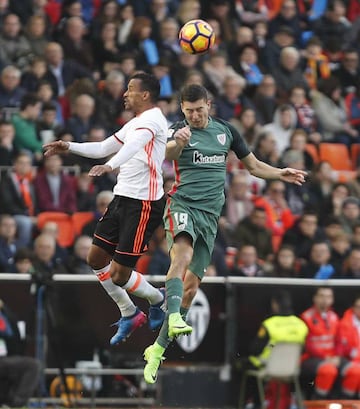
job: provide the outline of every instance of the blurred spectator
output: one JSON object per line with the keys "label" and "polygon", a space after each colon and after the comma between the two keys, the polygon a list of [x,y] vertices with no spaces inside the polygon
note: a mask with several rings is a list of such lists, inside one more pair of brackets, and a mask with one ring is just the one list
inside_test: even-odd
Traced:
{"label": "blurred spectator", "polygon": [[296,42],[299,47],[301,40],[300,36],[301,34],[301,22],[297,12],[297,6],[295,0],[284,0],[281,5],[280,12],[270,21],[269,26],[269,37],[272,38],[280,27],[288,27],[295,33],[296,37]]}
{"label": "blurred spectator", "polygon": [[43,144],[51,142],[55,140],[57,134],[61,131],[62,127],[57,121],[56,118],[57,112],[57,108],[55,103],[51,101],[43,103],[41,116],[37,122],[37,131],[39,138]]}
{"label": "blurred spectator", "polygon": [[355,247],[360,247],[360,223],[358,223],[353,226],[352,239],[352,245]]}
{"label": "blurred spectator", "polygon": [[132,4],[126,2],[120,6],[120,25],[118,25],[118,42],[121,46],[125,45],[128,40],[134,21],[135,17],[133,6]]}
{"label": "blurred spectator", "polygon": [[19,240],[25,245],[29,245],[32,239],[33,231],[33,227],[36,221],[37,206],[35,192],[33,183],[32,164],[31,156],[26,152],[21,152],[15,157],[14,164],[12,171],[5,176],[1,178],[0,185],[0,194],[1,198],[0,205],[0,212],[12,215],[16,219]]}
{"label": "blurred spectator", "polygon": [[203,63],[203,70],[207,79],[209,83],[209,90],[216,96],[220,95],[225,91],[226,94],[226,79],[230,77],[237,77],[242,78],[243,83],[243,89],[245,86],[245,82],[243,78],[237,75],[233,68],[227,63],[227,58],[225,53],[219,51],[218,53],[212,54],[208,60]]}
{"label": "blurred spectator", "polygon": [[90,129],[96,122],[95,117],[95,101],[93,97],[85,94],[81,94],[75,98],[74,104],[71,117],[67,120],[66,124],[66,128],[70,131],[74,138],[74,142],[84,142],[88,133]]}
{"label": "blurred spectator", "polygon": [[97,194],[96,199],[96,209],[94,213],[94,219],[86,224],[83,228],[81,233],[84,235],[92,237],[95,231],[96,226],[98,221],[104,214],[108,206],[112,200],[113,199],[113,195],[112,191],[102,191]]}
{"label": "blurred spectator", "polygon": [[343,96],[351,92],[354,92],[356,85],[357,85],[360,74],[359,55],[356,49],[352,49],[344,50],[344,55],[341,64],[341,66],[332,73],[338,78],[341,85]]}
{"label": "blurred spectator", "polygon": [[297,118],[295,109],[291,105],[287,104],[284,104],[279,106],[276,110],[273,118],[273,122],[268,124],[263,127],[263,131],[271,132],[276,138],[276,147],[279,154],[283,153],[286,148],[289,147],[290,138],[292,133],[296,127]]}
{"label": "blurred spectator", "polygon": [[[345,311],[340,321],[339,326],[339,338],[343,356],[350,361],[360,363],[360,336],[359,332],[360,318],[360,296],[356,296],[352,304],[352,306]],[[360,262],[360,256],[359,259]]]}
{"label": "blurred spectator", "polygon": [[303,265],[300,271],[300,277],[305,278],[312,278],[317,279],[324,280],[332,278],[339,278],[340,274],[340,271],[337,271],[335,266],[330,262],[331,256],[330,248],[329,244],[325,241],[319,241],[313,243],[311,247],[309,261],[304,265]]}
{"label": "blurred spectator", "polygon": [[228,42],[232,40],[234,35],[235,28],[237,25],[236,18],[233,13],[232,1],[228,0],[212,0],[209,5],[209,13],[208,18],[214,20],[218,22],[220,26],[222,40]]}
{"label": "blurred spectator", "polygon": [[350,24],[346,17],[346,6],[342,0],[334,0],[328,2],[327,8],[325,14],[318,19],[313,23],[313,30],[316,36],[318,36],[323,43],[333,37],[339,39],[342,44],[346,41],[346,36],[350,29]]}
{"label": "blurred spectator", "polygon": [[257,123],[256,116],[256,111],[252,108],[244,108],[236,118],[230,118],[230,123],[232,123],[242,136],[250,148],[253,149],[258,136],[261,129],[261,126]]}
{"label": "blurred spectator", "polygon": [[273,166],[277,166],[279,159],[279,155],[276,142],[274,135],[271,131],[261,131],[257,138],[253,153],[258,159],[264,162]]}
{"label": "blurred spectator", "polygon": [[246,82],[246,94],[250,96],[250,97],[254,95],[256,88],[261,82],[263,78],[263,74],[261,69],[258,64],[258,51],[256,46],[253,43],[242,45],[242,47],[238,51],[238,61],[235,67],[236,71],[245,78]]}
{"label": "blurred spectator", "polygon": [[[4,68],[1,72],[0,83],[0,106],[2,113],[3,118],[9,120],[11,116],[11,112],[17,112],[20,105],[21,100],[26,91],[20,86],[21,76],[21,71],[17,67],[9,65]],[[9,113],[6,112],[8,109]],[[10,109],[15,108],[17,109]]]}
{"label": "blurred spectator", "polygon": [[58,155],[49,156],[44,158],[44,167],[42,171],[39,171],[34,180],[35,189],[38,205],[39,212],[50,211],[56,211],[70,213],[77,211],[76,194],[73,178],[63,173],[62,168],[62,158]]}
{"label": "blurred spectator", "polygon": [[77,211],[81,212],[94,211],[95,209],[96,192],[96,188],[94,184],[93,179],[88,173],[88,171],[84,171],[76,176],[76,193]]}
{"label": "blurred spectator", "polygon": [[[250,189],[250,185],[246,173],[238,173],[231,176],[229,187],[227,192],[224,213],[221,218],[226,223],[225,230],[232,232],[238,223],[249,216],[253,208],[252,195]],[[228,236],[229,232],[224,235]]]}
{"label": "blurred spectator", "polygon": [[332,239],[338,235],[344,233],[344,232],[341,225],[340,218],[336,216],[331,216],[324,219],[323,229],[327,240],[331,240]]}
{"label": "blurred spectator", "polygon": [[355,247],[353,248],[352,248],[344,264],[342,272],[342,278],[355,279],[359,279],[360,277],[360,247]]}
{"label": "blurred spectator", "polygon": [[75,239],[73,254],[69,256],[66,265],[69,274],[94,274],[91,268],[87,262],[87,256],[89,251],[92,244],[92,237],[82,235]]}
{"label": "blurred spectator", "polygon": [[40,57],[44,57],[45,48],[48,42],[46,31],[46,26],[47,24],[46,17],[38,14],[34,14],[28,19],[26,26],[26,37],[30,45],[31,50],[33,54]]}
{"label": "blurred spectator", "polygon": [[268,19],[269,15],[269,11],[265,2],[263,1],[236,1],[236,11],[243,25],[252,25],[258,21],[263,21]]}
{"label": "blurred spectator", "polygon": [[0,3],[0,30],[2,29],[4,18],[10,13],[9,0],[2,0]]}
{"label": "blurred spectator", "polygon": [[29,92],[37,92],[39,85],[43,80],[47,70],[46,65],[46,61],[41,57],[35,56],[31,61],[28,70],[24,72],[21,78],[21,83],[22,87],[26,89]]}
{"label": "blurred spectator", "polygon": [[52,235],[43,233],[38,236],[34,241],[34,258],[33,263],[35,278],[39,284],[45,284],[50,282],[54,274],[63,274],[67,273],[64,265],[62,262],[54,261],[55,252],[56,248],[56,240]]}
{"label": "blurred spectator", "polygon": [[17,152],[14,145],[15,129],[12,123],[4,120],[2,122],[0,119],[0,166],[12,166],[15,157]]}
{"label": "blurred spectator", "polygon": [[[290,209],[293,214],[297,216],[301,215],[308,204],[308,200],[309,196],[308,192],[308,188],[306,184],[300,186],[295,184],[291,186],[286,183],[286,199],[288,203]],[[297,169],[305,170],[304,158],[302,152],[295,150],[290,149],[285,151],[282,158],[282,162],[284,166]]]}
{"label": "blurred spectator", "polygon": [[284,233],[288,229],[295,223],[295,217],[288,205],[285,195],[285,183],[280,180],[270,180],[265,190],[264,195],[255,199],[255,206],[260,206],[265,208],[266,212],[266,226],[272,231],[273,239],[273,245],[278,244],[281,240]]}
{"label": "blurred spectator", "polygon": [[223,94],[215,99],[215,107],[217,116],[225,120],[229,120],[235,117],[241,113],[243,109],[251,107],[251,102],[243,93],[245,86],[245,80],[241,76],[237,74],[233,74],[224,78],[223,87]]}
{"label": "blurred spectator", "polygon": [[[181,52],[178,57],[178,63],[173,68],[173,75],[175,87],[179,89],[184,86],[184,82],[188,75],[196,69],[199,61],[199,55],[186,53],[187,52]],[[201,71],[201,75],[205,78],[203,71]],[[209,87],[209,91],[213,92],[214,90]],[[124,72],[123,67],[122,70]]]}
{"label": "blurred spectator", "polygon": [[141,67],[149,67],[154,65],[158,63],[159,59],[159,50],[153,38],[152,28],[152,24],[150,18],[142,16],[135,17],[127,43],[123,47],[128,51],[136,53],[136,64]]}
{"label": "blurred spectator", "polygon": [[253,102],[256,109],[257,117],[258,121],[263,125],[272,122],[275,111],[277,106],[276,91],[276,84],[273,76],[266,74],[268,75],[264,75],[261,82],[256,89],[255,94],[252,99]]}
{"label": "blurred spectator", "polygon": [[342,210],[340,216],[340,220],[343,229],[346,233],[351,234],[353,227],[360,222],[360,200],[355,197],[347,197],[342,203]]}
{"label": "blurred spectator", "polygon": [[170,98],[174,92],[174,88],[172,79],[170,75],[171,63],[170,59],[164,57],[160,57],[159,61],[151,67],[151,73],[159,80],[160,84],[160,98]]}
{"label": "blurred spectator", "polygon": [[234,66],[238,63],[237,58],[237,53],[240,48],[246,44],[254,43],[255,39],[254,38],[254,34],[253,30],[249,27],[244,25],[241,25],[236,28],[234,38],[232,41],[228,42],[227,49],[227,56],[228,54],[230,65]]}
{"label": "blurred spectator", "polygon": [[15,129],[15,138],[14,142],[17,149],[19,150],[26,150],[32,153],[36,162],[42,159],[42,143],[37,139],[36,122],[39,116],[41,108],[41,103],[39,98],[34,94],[26,94],[21,98],[20,112],[12,117],[12,122]]}
{"label": "blurred spectator", "polygon": [[353,92],[348,93],[345,98],[345,104],[346,110],[347,120],[352,127],[357,131],[358,136],[353,139],[352,143],[360,143],[360,136],[359,138],[360,132],[360,81],[359,76],[355,84],[355,88]]}
{"label": "blurred spectator", "polygon": [[298,276],[299,268],[299,264],[296,259],[295,251],[293,246],[286,245],[282,245],[276,253],[272,264],[270,264],[270,268],[266,268],[266,276],[287,278],[294,277]]}
{"label": "blurred spectator", "polygon": [[0,338],[1,342],[0,363],[0,377],[1,381],[0,394],[0,403],[5,407],[25,407],[29,402],[30,397],[35,393],[41,374],[41,365],[39,361],[29,356],[24,356],[22,341],[19,331],[16,318],[13,312],[0,299]]}
{"label": "blurred spectator", "polygon": [[262,56],[262,60],[265,64],[265,68],[271,73],[278,65],[280,61],[280,54],[282,49],[286,47],[290,47],[294,46],[295,40],[295,35],[292,29],[286,26],[283,26],[278,28],[273,38],[268,42],[267,46],[264,50],[264,55]]}
{"label": "blurred spectator", "polygon": [[350,124],[346,119],[346,113],[345,102],[341,95],[341,89],[339,81],[336,77],[330,77],[321,81],[318,88],[318,91],[314,90],[311,91],[312,105],[319,122],[322,131],[323,141],[330,142],[337,142],[349,144],[358,138],[358,133]]}
{"label": "blurred spectator", "polygon": [[42,80],[39,84],[37,90],[37,95],[40,99],[43,104],[50,103],[56,107],[56,119],[57,123],[62,125],[64,123],[63,110],[57,99],[54,96],[54,92],[51,86],[50,82],[46,81],[47,80]]}
{"label": "blurred spectator", "polygon": [[180,26],[191,20],[200,18],[201,12],[201,6],[199,1],[197,0],[184,0],[180,2],[176,15],[177,18]]}
{"label": "blurred spectator", "polygon": [[[177,56],[183,52],[179,44],[178,38],[179,26],[177,20],[169,17],[160,22],[160,26],[159,51],[161,56],[165,57],[169,59],[177,59]],[[160,0],[164,3],[166,1]],[[158,0],[152,0],[155,1],[160,1]]]}
{"label": "blurred spectator", "polygon": [[305,262],[309,259],[310,255],[311,248],[314,242],[324,239],[324,235],[318,225],[318,216],[313,211],[309,210],[305,210],[304,212],[296,222],[293,227],[287,230],[283,236],[282,245],[286,245],[294,247],[296,257],[303,262]]}
{"label": "blurred spectator", "polygon": [[341,216],[343,203],[346,198],[350,196],[350,190],[348,185],[344,183],[338,182],[333,185],[331,193],[324,201],[321,207],[321,210],[319,214],[320,220],[320,224],[323,224],[324,220],[328,217],[337,216]]}
{"label": "blurred spectator", "polygon": [[286,101],[288,98],[292,89],[296,86],[298,86],[306,90],[308,87],[303,75],[302,71],[300,67],[300,52],[294,47],[285,47],[281,49],[279,59],[280,66],[273,67],[272,73],[274,77],[276,83],[278,96],[281,101]]}
{"label": "blurred spectator", "polygon": [[18,249],[24,246],[24,243],[21,243],[17,238],[17,231],[16,222],[12,215],[2,214],[0,216],[0,271],[9,273],[14,272],[15,267],[14,264],[14,255]]}
{"label": "blurred spectator", "polygon": [[230,272],[230,275],[235,276],[252,277],[256,277],[263,276],[264,272],[263,268],[259,262],[256,247],[251,245],[243,245],[238,251],[235,260],[234,265]]}
{"label": "blurred spectator", "polygon": [[91,38],[97,41],[100,37],[101,30],[108,24],[106,23],[111,23],[115,26],[115,30],[121,23],[120,8],[120,3],[116,0],[106,0],[102,1],[98,12],[96,16],[94,16],[91,22],[90,33]]}
{"label": "blurred spectator", "polygon": [[14,272],[20,274],[33,274],[34,272],[33,261],[34,255],[32,251],[28,248],[19,248],[14,255]]}
{"label": "blurred spectator", "polygon": [[3,21],[3,25],[0,36],[0,48],[2,51],[2,56],[1,58],[5,64],[13,64],[21,68],[25,68],[28,62],[28,59],[31,54],[31,48],[29,43],[25,36],[21,32],[21,23],[19,18],[16,14],[10,13],[4,17]]}
{"label": "blurred spectator", "polygon": [[94,60],[91,46],[85,38],[86,30],[85,24],[82,18],[74,16],[67,19],[65,25],[64,35],[59,38],[59,42],[62,47],[67,59],[74,61],[80,65],[80,66],[85,67],[89,70],[93,70]]}
{"label": "blurred spectator", "polygon": [[346,259],[350,252],[351,246],[350,236],[343,232],[333,237],[330,241],[331,251],[331,255],[330,264],[332,264],[337,272],[339,272],[339,278],[343,267],[344,263]]}
{"label": "blurred spectator", "polygon": [[64,35],[66,24],[69,18],[76,17],[83,18],[83,9],[81,0],[64,0],[61,4],[61,15],[60,20],[57,25],[53,36],[57,39],[61,38]]}
{"label": "blurred spectator", "polygon": [[255,207],[250,215],[250,216],[239,222],[234,231],[232,240],[235,247],[240,248],[246,245],[254,246],[257,250],[258,256],[263,260],[269,259],[273,252],[271,236],[271,232],[266,228],[266,213],[264,208],[259,207]]}
{"label": "blurred spectator", "polygon": [[100,35],[98,39],[93,42],[93,49],[94,63],[97,70],[99,71],[102,78],[108,74],[112,71],[120,69],[121,56],[121,52],[117,43],[117,27],[115,22],[110,21],[105,23],[101,28]]}
{"label": "blurred spectator", "polygon": [[314,164],[314,160],[312,156],[308,153],[306,149],[307,137],[307,133],[302,129],[295,129],[291,135],[289,143],[289,148],[285,150],[285,154],[289,149],[295,151],[301,154],[305,170],[312,170]]}
{"label": "blurred spectator", "polygon": [[57,222],[47,221],[43,226],[40,232],[40,234],[45,234],[51,236],[55,239],[56,244],[55,247],[55,251],[53,256],[53,260],[54,264],[59,264],[64,263],[67,261],[68,257],[68,253],[67,249],[58,244],[59,230],[59,226],[55,223]]}
{"label": "blurred spectator", "polygon": [[55,42],[49,42],[45,50],[45,56],[47,63],[47,69],[46,78],[51,84],[54,91],[54,95],[59,96],[63,96],[68,86],[74,83],[75,80],[82,78],[91,78],[91,72],[74,61],[64,59],[63,49],[62,49],[61,45]]}
{"label": "blurred spectator", "polygon": [[[303,129],[307,134],[310,134],[318,131],[318,126],[316,117],[313,109],[306,96],[306,89],[299,85],[292,88],[289,95],[289,101],[295,110],[297,115],[297,128]],[[309,138],[311,141],[311,136]]]}
{"label": "blurred spectator", "polygon": [[308,379],[314,380],[314,390],[311,399],[326,399],[332,391],[336,380],[340,375],[341,394],[346,397],[351,398],[355,393],[354,386],[358,384],[358,380],[360,375],[359,368],[353,365],[343,357],[337,336],[339,327],[339,319],[336,313],[331,309],[334,301],[334,294],[331,288],[322,286],[317,288],[313,297],[313,306],[302,313],[301,317],[305,322],[308,327],[309,331],[306,341],[302,364],[302,374]]}
{"label": "blurred spectator", "polygon": [[318,88],[319,80],[329,78],[331,74],[328,58],[324,55],[320,39],[316,37],[312,37],[307,43],[304,52],[302,63],[302,69],[303,73],[308,85],[312,89]]}
{"label": "blurred spectator", "polygon": [[258,62],[260,67],[264,70],[266,66],[266,61],[264,61],[264,56],[266,47],[267,47],[269,42],[268,35],[268,27],[267,22],[264,21],[260,21],[255,24],[253,31],[254,35],[254,39],[253,41],[256,46],[257,46],[258,52]]}
{"label": "blurred spectator", "polygon": [[308,189],[309,187],[309,202],[311,206],[314,210],[320,214],[321,208],[331,195],[332,190],[334,185],[334,173],[332,168],[329,162],[325,161],[321,161],[315,165],[311,174]]}

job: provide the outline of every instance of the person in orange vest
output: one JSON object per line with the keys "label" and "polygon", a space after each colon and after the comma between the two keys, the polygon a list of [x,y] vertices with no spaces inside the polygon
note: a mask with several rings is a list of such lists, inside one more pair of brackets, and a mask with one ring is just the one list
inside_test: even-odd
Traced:
{"label": "person in orange vest", "polygon": [[[360,366],[360,294],[355,299],[353,303],[352,307],[346,310],[342,317],[340,321],[339,328],[339,338],[342,350],[342,354],[349,360],[358,363]],[[358,392],[360,389],[360,379],[359,377]]]}
{"label": "person in orange vest", "polygon": [[359,388],[360,378],[360,365],[351,362],[343,356],[341,345],[338,338],[339,322],[339,316],[331,309],[334,301],[334,295],[333,291],[330,287],[322,286],[316,289],[313,299],[313,306],[302,313],[301,317],[307,325],[309,330],[306,340],[302,364],[302,372],[305,377],[314,380],[314,384],[313,399],[322,399],[327,397],[334,392],[333,388],[336,380],[340,374],[341,393],[343,397],[352,398],[357,392]]}

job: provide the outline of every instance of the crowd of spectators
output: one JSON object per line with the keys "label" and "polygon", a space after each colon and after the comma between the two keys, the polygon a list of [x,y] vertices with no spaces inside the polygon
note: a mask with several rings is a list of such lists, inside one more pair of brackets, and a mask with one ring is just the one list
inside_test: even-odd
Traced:
{"label": "crowd of spectators", "polygon": [[[228,158],[226,201],[220,221],[212,265],[207,271],[213,275],[268,276],[317,278],[360,278],[360,161],[355,153],[352,171],[344,172],[317,155],[323,143],[338,143],[351,154],[360,143],[360,7],[355,0],[274,1],[186,0],[23,0],[19,2],[0,0],[0,271],[30,272],[46,264],[53,272],[88,273],[85,256],[96,221],[110,199],[116,175],[92,179],[86,173],[97,161],[73,156],[42,158],[42,144],[57,139],[80,142],[104,140],[134,115],[124,109],[122,96],[129,77],[137,70],[151,71],[161,82],[161,97],[159,103],[170,124],[182,118],[179,108],[178,91],[185,84],[198,83],[208,87],[212,101],[212,114],[230,122],[239,130],[257,157],[270,164],[306,169],[310,174],[304,186],[287,185],[280,181],[265,182],[249,176],[232,153]],[[74,212],[94,212],[94,218],[70,248],[61,249],[57,240],[56,226],[38,227],[38,215],[44,211]],[[180,50],[177,38],[179,29],[185,22],[198,18],[207,19],[216,33],[216,44],[206,55],[189,55]],[[138,270],[150,274],[165,274],[169,263],[161,228],[152,241],[148,255],[139,260]],[[174,176],[171,164],[164,162],[165,186],[171,186]]]}

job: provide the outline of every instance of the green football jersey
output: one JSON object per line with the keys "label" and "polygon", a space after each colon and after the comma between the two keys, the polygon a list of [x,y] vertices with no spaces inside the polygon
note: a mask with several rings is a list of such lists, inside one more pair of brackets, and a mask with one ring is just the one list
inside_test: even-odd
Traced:
{"label": "green football jersey", "polygon": [[[207,127],[203,129],[191,128],[191,137],[189,143],[183,150],[178,160],[174,161],[175,179],[175,183],[173,188],[169,194],[172,198],[186,202],[187,206],[203,210],[220,216],[225,199],[224,190],[226,175],[226,160],[229,150],[233,150],[239,159],[246,157],[250,152],[245,141],[233,126],[227,122],[216,118],[209,118],[209,122]],[[175,131],[187,125],[187,121],[181,121],[174,124],[171,128]]]}

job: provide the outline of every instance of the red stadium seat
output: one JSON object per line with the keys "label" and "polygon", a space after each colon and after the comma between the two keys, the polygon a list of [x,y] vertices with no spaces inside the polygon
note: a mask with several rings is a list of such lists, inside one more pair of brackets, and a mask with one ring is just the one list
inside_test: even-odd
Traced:
{"label": "red stadium seat", "polygon": [[88,223],[94,219],[94,213],[92,212],[75,212],[72,216],[73,225],[75,237],[81,235],[81,232],[84,226]]}
{"label": "red stadium seat", "polygon": [[325,161],[329,162],[334,170],[350,171],[353,169],[350,157],[349,151],[346,145],[338,143],[320,143],[319,148],[319,156],[321,161]]}
{"label": "red stadium seat", "polygon": [[69,247],[73,245],[74,241],[74,230],[72,216],[66,213],[58,212],[41,212],[37,217],[37,226],[40,231],[45,224],[45,223],[49,221],[54,222],[57,224],[59,230],[58,245],[65,247]]}
{"label": "red stadium seat", "polygon": [[351,147],[351,158],[353,169],[356,170],[358,166],[358,164],[360,153],[360,144],[352,144]]}

